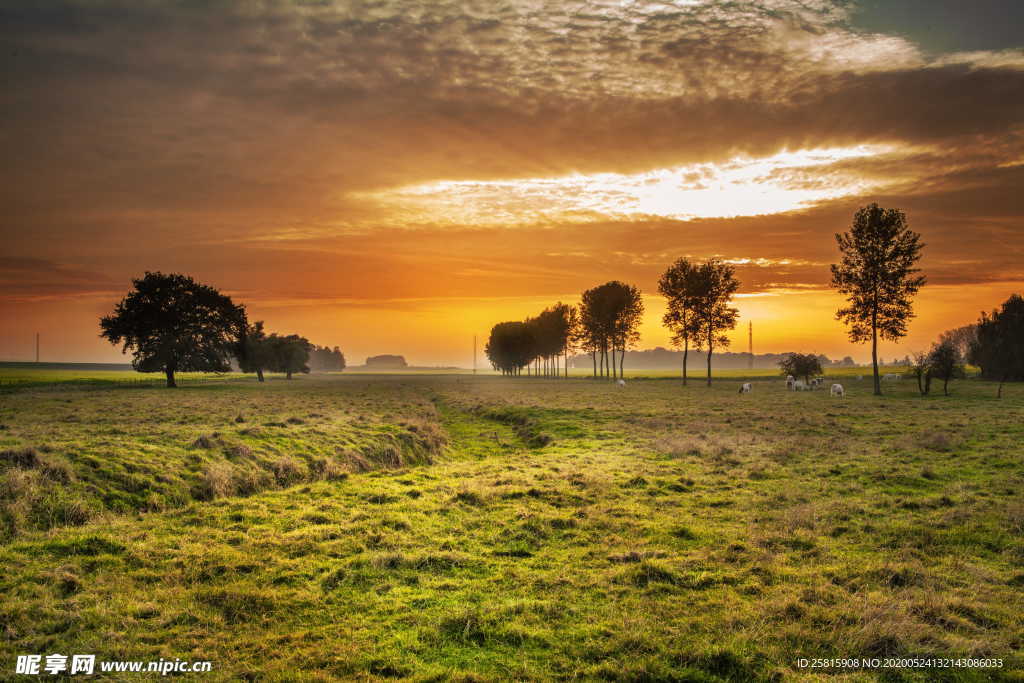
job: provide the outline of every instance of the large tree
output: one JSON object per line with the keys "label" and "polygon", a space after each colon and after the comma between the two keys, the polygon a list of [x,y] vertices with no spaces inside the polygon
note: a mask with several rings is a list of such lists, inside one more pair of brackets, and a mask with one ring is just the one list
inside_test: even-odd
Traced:
{"label": "large tree", "polygon": [[940,343],[948,341],[953,345],[962,358],[966,358],[969,354],[971,345],[977,338],[977,324],[969,324],[960,327],[948,330],[940,334],[939,339]]}
{"label": "large tree", "polygon": [[730,305],[733,297],[741,284],[736,280],[734,267],[717,259],[712,259],[696,267],[693,304],[695,328],[697,332],[695,339],[697,349],[705,348],[707,352],[707,386],[711,385],[711,375],[712,355],[716,347],[728,347],[731,342],[725,333],[735,327],[738,317],[738,309]]}
{"label": "large tree", "polygon": [[788,353],[783,359],[778,362],[783,375],[798,377],[804,377],[805,383],[809,384],[811,377],[822,374],[822,365],[819,357],[814,354]]}
{"label": "large tree", "polygon": [[624,369],[624,352],[639,339],[638,329],[642,318],[644,307],[640,290],[634,286],[617,281],[611,281],[583,292],[580,308],[580,319],[586,339],[584,346],[601,355],[601,375],[613,377],[621,376]]}
{"label": "large tree", "polygon": [[176,387],[175,373],[182,371],[226,372],[230,370],[230,359],[237,351],[239,342],[247,327],[246,310],[212,287],[195,282],[192,278],[184,275],[146,272],[143,278],[133,280],[134,289],[116,306],[113,314],[100,318],[101,335],[113,344],[122,344],[122,352],[132,351],[134,368],[141,372],[165,372],[168,387]]}
{"label": "large tree", "polygon": [[911,299],[927,281],[917,266],[923,245],[918,234],[908,229],[905,214],[898,209],[884,209],[873,203],[856,211],[850,231],[835,236],[841,253],[841,263],[831,265],[831,286],[847,297],[847,305],[837,311],[836,317],[849,327],[849,339],[856,344],[871,341],[875,395],[882,395],[877,350],[878,338],[895,341],[906,335],[908,322],[914,317]]}
{"label": "large tree", "polygon": [[273,334],[266,339],[271,350],[272,364],[270,369],[276,372],[284,373],[287,379],[291,380],[294,373],[309,373],[310,369],[308,365],[310,354],[313,346],[307,339],[295,334],[284,336]]}
{"label": "large tree", "polygon": [[522,368],[526,367],[532,360],[533,332],[527,323],[519,321],[508,321],[494,325],[484,349],[486,355],[496,370],[500,370],[504,374],[512,376],[521,374]]}
{"label": "large tree", "polygon": [[687,369],[688,353],[691,341],[699,335],[700,329],[695,307],[697,302],[697,279],[698,267],[686,259],[680,258],[673,263],[662,275],[659,280],[658,291],[667,299],[667,310],[663,317],[663,323],[672,333],[671,341],[673,346],[683,346],[682,376],[683,384],[687,385]]}
{"label": "large tree", "polygon": [[1000,381],[997,396],[1001,398],[1004,381],[1024,380],[1024,298],[1014,293],[1001,307],[990,314],[983,312],[977,325],[976,337],[970,345],[968,361],[981,368],[981,373],[984,378]]}
{"label": "large tree", "polygon": [[963,365],[963,359],[956,345],[951,341],[947,339],[934,345],[928,356],[928,365],[931,375],[938,379],[943,380],[943,393],[948,397],[948,384],[951,379],[965,377],[965,371]]}
{"label": "large tree", "polygon": [[256,373],[259,382],[264,382],[264,371],[272,367],[274,363],[273,350],[268,342],[268,338],[265,332],[263,321],[258,321],[246,327],[244,335],[239,343],[236,355],[242,372],[251,373]]}

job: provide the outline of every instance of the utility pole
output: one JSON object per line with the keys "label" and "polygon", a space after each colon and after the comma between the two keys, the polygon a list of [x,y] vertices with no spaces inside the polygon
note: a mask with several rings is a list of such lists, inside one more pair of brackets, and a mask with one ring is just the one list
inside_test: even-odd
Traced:
{"label": "utility pole", "polygon": [[473,340],[473,374],[476,375],[477,369],[477,337],[478,336],[474,335]]}
{"label": "utility pole", "polygon": [[748,365],[749,369],[753,369],[754,358],[753,354],[752,337],[752,321],[748,321],[748,350],[749,354]]}
{"label": "utility pole", "polygon": [[37,331],[36,336],[36,347],[35,362],[38,364],[40,361],[40,335]]}

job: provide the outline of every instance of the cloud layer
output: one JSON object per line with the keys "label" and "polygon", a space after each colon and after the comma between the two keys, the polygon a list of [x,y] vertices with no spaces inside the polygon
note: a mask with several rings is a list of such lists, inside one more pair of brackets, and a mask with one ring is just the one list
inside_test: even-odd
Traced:
{"label": "cloud layer", "polygon": [[[904,208],[929,244],[927,270],[934,283],[1020,282],[1022,214],[1018,196],[1024,173],[1024,52],[1001,41],[994,49],[944,53],[926,49],[874,20],[872,31],[857,27],[858,5],[831,0],[706,1],[380,0],[361,2],[190,2],[66,0],[44,3],[0,2],[1,68],[7,86],[0,95],[4,261],[0,261],[0,307],[67,294],[108,296],[144,269],[186,270],[252,297],[252,301],[393,300],[483,295],[556,296],[608,277],[630,277],[649,290],[664,262],[683,254],[737,259],[748,293],[768,288],[823,287],[834,248],[832,233],[845,227],[856,206],[874,200]],[[833,150],[826,162],[814,161],[815,150]]]}

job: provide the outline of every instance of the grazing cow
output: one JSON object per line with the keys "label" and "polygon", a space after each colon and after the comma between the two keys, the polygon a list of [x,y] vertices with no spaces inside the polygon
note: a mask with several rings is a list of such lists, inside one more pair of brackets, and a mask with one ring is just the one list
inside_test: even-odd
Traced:
{"label": "grazing cow", "polygon": [[809,387],[805,384],[803,380],[796,380],[793,385],[793,389],[796,391],[802,391],[809,390]]}
{"label": "grazing cow", "polygon": [[888,381],[896,381],[900,380],[900,375],[892,373],[883,375],[883,380]]}
{"label": "grazing cow", "polygon": [[857,381],[862,381],[863,379],[863,375],[858,375],[856,378]]}
{"label": "grazing cow", "polygon": [[791,375],[787,375],[786,380],[787,390],[794,390],[795,378]]}
{"label": "grazing cow", "polygon": [[841,384],[835,383],[831,385],[830,396],[845,396],[844,388]]}
{"label": "grazing cow", "polygon": [[749,393],[752,391],[752,387],[751,383],[743,383],[740,388],[738,393],[742,394],[745,393]]}
{"label": "grazing cow", "polygon": [[620,379],[617,381],[617,385],[621,387],[625,387],[625,383],[624,379]]}

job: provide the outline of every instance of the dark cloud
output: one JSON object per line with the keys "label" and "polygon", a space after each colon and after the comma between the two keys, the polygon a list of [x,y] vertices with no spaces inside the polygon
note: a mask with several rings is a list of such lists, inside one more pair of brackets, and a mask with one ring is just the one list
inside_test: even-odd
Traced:
{"label": "dark cloud", "polygon": [[[943,54],[922,51],[893,9],[893,31],[839,0],[746,0],[733,2],[410,0],[327,2],[130,2],[126,0],[57,0],[41,3],[0,0],[0,122],[0,198],[6,210],[0,226],[6,260],[0,264],[0,284],[8,296],[61,296],[121,289],[145,267],[190,271],[256,298],[402,299],[574,292],[611,272],[651,287],[663,260],[683,254],[766,260],[765,265],[738,264],[747,292],[774,286],[824,286],[834,247],[831,234],[845,227],[857,205],[872,200],[904,208],[929,242],[928,273],[934,283],[972,283],[1020,279],[1021,151],[1024,134],[1024,53],[986,18]],[[793,150],[883,144],[893,151],[812,171],[779,170],[771,177],[792,187],[825,188],[841,173],[879,182],[881,189],[774,215],[686,221],[589,216],[580,223],[549,222],[483,229],[455,224],[408,225],[355,193],[433,181],[557,177],[571,174],[628,173]]]}

